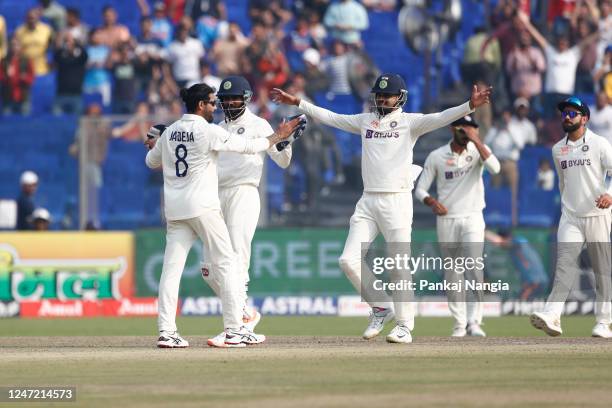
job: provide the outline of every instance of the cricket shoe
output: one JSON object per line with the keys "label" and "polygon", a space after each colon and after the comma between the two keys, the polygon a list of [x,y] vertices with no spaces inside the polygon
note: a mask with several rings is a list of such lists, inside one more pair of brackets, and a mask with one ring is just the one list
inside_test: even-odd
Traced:
{"label": "cricket shoe", "polygon": [[603,338],[612,338],[612,332],[610,329],[609,325],[608,325],[604,323],[597,323],[593,329],[592,332],[592,337]]}
{"label": "cricket shoe", "polygon": [[250,331],[254,331],[256,326],[260,322],[261,318],[261,314],[253,307],[246,306],[243,310],[243,319],[242,317],[244,327],[245,327]]}
{"label": "cricket shoe", "polygon": [[481,326],[477,323],[469,323],[467,329],[467,335],[473,337],[486,337],[486,333],[482,330]]}
{"label": "cricket shoe", "polygon": [[226,336],[225,331],[224,331],[219,334],[213,337],[208,339],[207,342],[208,346],[213,347],[221,348],[225,348],[229,347],[225,344],[225,340]]}
{"label": "cricket shoe", "polygon": [[180,336],[178,332],[161,331],[157,343],[157,348],[185,348],[189,347],[189,343],[184,339]]}
{"label": "cricket shoe", "polygon": [[561,335],[562,331],[560,323],[560,318],[551,315],[543,312],[534,312],[530,317],[530,322],[532,326],[540,330],[542,330],[548,335],[554,337]]}
{"label": "cricket shoe", "polygon": [[371,339],[377,336],[381,333],[384,328],[385,324],[395,316],[391,308],[383,308],[373,307],[369,319],[369,323],[366,329],[363,334],[363,339]]}
{"label": "cricket shoe", "polygon": [[267,338],[263,335],[255,333],[243,326],[238,330],[229,330],[225,332],[225,343],[226,347],[244,347],[247,345],[262,344]]}
{"label": "cricket shoe", "polygon": [[390,343],[412,343],[412,337],[410,331],[406,326],[400,325],[396,325],[389,334],[386,338],[386,341]]}
{"label": "cricket shoe", "polygon": [[452,332],[451,337],[465,337],[467,334],[466,326],[464,325],[462,325],[458,324],[460,325],[455,325]]}

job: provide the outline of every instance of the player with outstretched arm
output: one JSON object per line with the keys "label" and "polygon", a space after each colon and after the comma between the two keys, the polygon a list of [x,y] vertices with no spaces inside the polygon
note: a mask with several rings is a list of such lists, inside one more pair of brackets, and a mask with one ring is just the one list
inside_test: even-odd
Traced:
{"label": "player with outstretched arm", "polygon": [[399,300],[394,292],[393,300],[366,283],[362,286],[362,277],[367,283],[373,274],[370,270],[362,270],[362,252],[381,231],[387,243],[407,243],[411,242],[413,177],[411,171],[413,147],[420,136],[446,125],[472,112],[478,107],[489,102],[491,88],[480,90],[474,86],[470,100],[462,105],[437,113],[429,114],[405,113],[401,110],[407,99],[407,88],[403,79],[399,75],[388,73],[378,77],[371,91],[373,98],[373,112],[351,115],[341,115],[319,107],[279,89],[273,89],[271,94],[274,101],[298,106],[301,111],[325,124],[362,136],[362,173],[364,191],[350,220],[349,234],[339,262],[341,268],[356,289],[372,308],[369,324],[363,335],[367,339],[374,338],[383,330],[385,322],[393,317],[393,306],[395,302],[395,316],[397,324],[387,337],[387,342],[400,343],[412,343],[411,331],[414,326],[414,304],[410,301]]}
{"label": "player with outstretched arm", "polygon": [[289,137],[297,126],[298,120],[283,123],[268,138],[248,139],[235,137],[217,125],[210,124],[216,104],[214,89],[205,84],[197,84],[180,92],[188,113],[166,128],[159,138],[146,142],[150,150],[145,158],[148,168],[163,168],[165,213],[167,224],[166,245],[162,273],[159,287],[158,348],[188,348],[188,342],[180,336],[177,330],[175,318],[177,307],[180,279],[188,253],[195,239],[200,238],[218,275],[220,296],[222,304],[225,345],[229,347],[240,347],[263,342],[265,337],[254,333],[243,325],[242,319],[243,299],[243,285],[236,272],[236,254],[233,250],[229,234],[221,213],[218,192],[217,160],[219,151],[230,151],[247,154],[255,154],[266,150]]}
{"label": "player with outstretched arm", "polygon": [[[485,224],[482,212],[485,206],[484,187],[482,177],[484,169],[495,175],[500,171],[500,163],[488,147],[481,142],[478,131],[478,125],[471,116],[465,116],[451,123],[452,140],[429,154],[425,162],[423,171],[415,189],[415,197],[429,206],[437,217],[437,234],[443,258],[450,257],[455,258],[459,257],[475,259],[483,256]],[[449,308],[455,320],[452,337],[472,336],[485,337],[485,333],[482,329],[482,291],[473,294],[475,299],[466,303],[466,291],[447,293]],[[445,281],[450,282],[470,280],[483,282],[483,270],[476,267],[465,270],[445,270]],[[435,179],[438,198],[431,197],[428,191]]]}
{"label": "player with outstretched arm", "polygon": [[612,282],[611,273],[612,267],[610,246],[612,191],[612,187],[606,187],[606,173],[612,169],[612,145],[604,138],[585,127],[591,115],[588,106],[577,97],[569,97],[556,106],[561,113],[562,123],[566,136],[554,145],[552,149],[554,163],[558,176],[561,196],[562,212],[557,234],[557,261],[552,289],[543,311],[533,313],[530,318],[531,324],[552,337],[562,334],[560,321],[564,305],[579,272],[579,256],[585,243],[595,276],[595,310],[596,324],[592,331],[592,337],[612,338],[610,327],[612,320],[611,291]]}
{"label": "player with outstretched arm", "polygon": [[[223,217],[226,223],[234,251],[238,254],[237,272],[244,288],[243,297],[243,324],[253,332],[261,317],[260,312],[246,305],[249,277],[249,270],[251,251],[251,245],[260,214],[260,198],[258,188],[262,175],[265,156],[263,152],[253,155],[246,155],[233,152],[220,152],[218,158],[219,198]],[[247,106],[253,94],[250,83],[243,76],[231,76],[222,80],[217,94],[218,102],[224,114],[224,121],[218,124],[235,137],[249,140],[266,137],[274,132],[268,121],[252,113]],[[284,146],[284,141],[264,151],[272,160],[282,168],[288,168],[292,155],[291,145]],[[220,287],[216,271],[205,255],[205,260],[202,264],[202,276],[220,298]],[[223,332],[208,340],[208,346],[225,347],[225,333]],[[299,127],[300,132],[305,128],[305,115],[304,121]]]}

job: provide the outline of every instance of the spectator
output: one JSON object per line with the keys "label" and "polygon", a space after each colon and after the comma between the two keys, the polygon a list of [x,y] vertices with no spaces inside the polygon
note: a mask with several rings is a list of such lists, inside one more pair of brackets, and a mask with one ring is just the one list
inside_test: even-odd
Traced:
{"label": "spectator", "polygon": [[187,0],[186,3],[185,8],[189,14],[193,21],[197,21],[204,15],[212,17],[219,21],[227,21],[227,11],[223,0]]}
{"label": "spectator", "polygon": [[64,31],[60,39],[63,40],[54,53],[54,59],[57,69],[57,90],[53,110],[55,114],[67,113],[80,115],[82,110],[82,91],[88,55],[86,51],[72,36],[71,31]]}
{"label": "spectator", "polygon": [[261,78],[261,74],[257,69],[259,61],[263,56],[268,46],[268,43],[270,39],[269,30],[260,22],[255,22],[251,28],[250,43],[244,53],[244,58],[241,65],[244,73],[249,73],[252,77],[252,83],[258,83]]}
{"label": "spectator", "polygon": [[[576,72],[576,78],[575,93],[593,93],[594,87],[593,79],[591,74],[597,62],[597,43],[594,41],[590,41],[584,47]],[[575,37],[577,43],[587,38],[597,29],[590,21],[583,17],[582,19],[578,20]]]}
{"label": "spectator", "polygon": [[607,139],[612,145],[612,107],[610,104],[610,100],[604,90],[597,92],[596,101],[596,106],[591,108],[590,112],[589,127],[593,132]]}
{"label": "spectator", "polygon": [[20,26],[15,32],[15,37],[20,44],[23,55],[32,61],[35,75],[38,76],[45,75],[49,72],[49,68],[46,55],[53,33],[53,31],[50,26],[39,21],[40,15],[38,9],[34,8],[29,10],[26,16],[26,23]]}
{"label": "spectator", "polygon": [[141,141],[143,137],[152,125],[150,110],[148,104],[145,102],[138,102],[135,114],[123,125],[112,129],[111,134],[113,138],[122,138],[129,141]]}
{"label": "spectator", "polygon": [[98,44],[107,46],[112,50],[120,44],[130,41],[130,33],[128,28],[122,25],[117,23],[117,14],[114,8],[110,6],[105,6],[103,9],[103,25],[95,31],[95,39]]}
{"label": "spectator", "polygon": [[[606,48],[603,56],[600,61],[598,61],[594,69],[593,74],[593,78],[595,85],[595,90],[598,91],[605,88],[603,84],[606,75],[612,71],[612,44]],[[612,99],[612,92],[608,92],[608,97]]]}
{"label": "spectator", "polygon": [[215,43],[212,50],[211,58],[216,64],[218,74],[222,77],[237,75],[242,72],[240,64],[244,57],[245,50],[249,44],[248,40],[242,33],[239,25],[235,22],[230,22],[228,28],[228,35],[224,38],[219,38]]}
{"label": "spectator", "polygon": [[304,77],[305,81],[305,92],[310,100],[314,100],[316,94],[320,92],[325,91],[329,88],[329,77],[320,69],[320,53],[315,49],[312,48],[307,50],[303,54],[303,58],[305,65]]}
{"label": "spectator", "polygon": [[302,55],[308,48],[316,48],[316,44],[310,33],[308,22],[305,17],[298,17],[295,29],[286,35],[284,39],[284,47],[290,67],[292,72],[303,72],[305,67],[303,62]]}
{"label": "spectator", "polygon": [[600,39],[598,47],[598,57],[600,58],[604,55],[604,51],[612,42],[612,0],[599,0],[599,8],[594,10],[599,13],[598,26],[598,30],[600,33]]}
{"label": "spectator", "polygon": [[282,0],[249,0],[248,11],[250,17],[252,21],[268,22],[272,28],[281,28],[292,19],[292,15],[290,11],[285,8]]}
{"label": "spectator", "polygon": [[280,50],[276,41],[269,41],[265,52],[258,62],[257,69],[262,76],[263,82],[260,84],[265,88],[265,92],[269,92],[273,88],[280,88],[286,83],[289,77],[289,65],[282,51]]}
{"label": "spectator", "polygon": [[529,118],[530,110],[530,104],[527,98],[519,97],[514,102],[514,107],[515,113],[512,117],[509,123],[509,128],[515,142],[515,144],[520,158],[520,152],[525,146],[525,144],[537,144],[537,131],[535,126]]}
{"label": "spectator", "polygon": [[532,45],[532,40],[530,34],[523,29],[519,34],[518,46],[513,49],[509,54],[506,60],[506,71],[511,82],[511,89],[514,97],[524,97],[531,100],[534,96],[540,95],[542,91],[542,81],[541,77],[546,69],[546,62],[542,51],[538,48]]}
{"label": "spectator", "polygon": [[165,5],[165,14],[170,20],[174,25],[178,25],[181,21],[184,16],[185,6],[186,0],[163,0],[163,4]]}
{"label": "spectator", "polygon": [[35,207],[34,200],[34,196],[38,187],[38,182],[39,180],[37,174],[31,171],[26,171],[21,174],[20,180],[21,192],[17,200],[17,221],[16,230],[29,230],[31,225],[27,222],[34,211]]}
{"label": "spectator", "polygon": [[0,63],[2,60],[6,55],[8,50],[7,35],[7,31],[6,22],[3,16],[1,14],[0,17]]}
{"label": "spectator", "polygon": [[205,52],[201,42],[188,36],[188,32],[187,28],[183,26],[178,27],[176,40],[171,43],[168,49],[168,58],[171,63],[173,75],[179,87],[183,87],[190,82],[194,82],[200,80],[200,68],[199,63]]}
{"label": "spectator", "polygon": [[50,225],[51,221],[51,217],[49,212],[46,208],[39,207],[34,210],[30,218],[31,222],[32,230],[37,231],[45,231],[49,230]]}
{"label": "spectator", "polygon": [[196,36],[202,43],[205,49],[211,49],[217,39],[227,35],[228,27],[227,22],[218,20],[215,17],[204,15],[197,20],[196,21],[195,28]]}
{"label": "spectator", "polygon": [[131,49],[129,43],[119,45],[117,57],[110,60],[109,69],[111,71],[114,85],[112,94],[113,106],[113,113],[120,114],[127,114],[132,113],[136,99],[137,83],[135,65],[131,53]]}
{"label": "spectator", "polygon": [[103,179],[102,166],[106,158],[108,147],[108,141],[111,135],[111,130],[109,121],[102,116],[102,107],[96,103],[92,103],[87,106],[85,116],[81,117],[74,143],[69,148],[69,153],[79,161],[84,164],[85,190],[87,206],[87,218],[99,228],[99,191],[103,184]]}
{"label": "spectator", "polygon": [[201,78],[198,82],[204,83],[212,87],[216,90],[220,90],[219,89],[222,79],[212,73],[210,64],[205,61],[201,63]]}
{"label": "spectator", "polygon": [[66,26],[66,21],[67,17],[65,8],[54,0],[39,0],[41,11],[41,16],[48,21],[49,21],[52,27],[55,32],[59,32],[63,30]]}
{"label": "spectator", "polygon": [[109,47],[103,44],[99,43],[99,36],[96,35],[97,30],[92,30],[90,37],[90,41],[87,50],[88,59],[86,67],[87,68],[83,86],[84,92],[90,94],[100,94],[102,99],[102,105],[105,107],[109,106],[111,101],[111,78],[109,73],[106,68],[107,61],[110,57],[110,51]]}
{"label": "spectator", "polygon": [[539,163],[537,175],[537,183],[539,188],[544,191],[551,191],[554,189],[555,175],[550,162],[548,159],[541,159]]}
{"label": "spectator", "polygon": [[82,46],[86,46],[88,39],[89,31],[89,27],[85,24],[81,22],[79,9],[74,8],[68,8],[66,13],[67,25],[62,34],[69,32],[74,40]]}
{"label": "spectator", "polygon": [[595,33],[582,40],[580,43],[570,48],[569,38],[565,35],[561,35],[557,37],[555,47],[551,46],[550,44],[531,23],[528,16],[520,13],[519,17],[531,35],[544,51],[547,61],[548,68],[546,72],[545,87],[545,97],[544,101],[545,113],[547,117],[553,116],[551,110],[554,110],[558,101],[566,98],[574,93],[576,72],[584,48],[597,39],[598,34]]}
{"label": "spectator", "polygon": [[325,14],[324,21],[325,26],[329,28],[332,38],[339,40],[346,44],[357,46],[361,46],[361,32],[367,29],[369,25],[367,12],[364,6],[354,0],[341,0],[330,5]]}
{"label": "spectator", "polygon": [[309,25],[309,31],[311,36],[316,43],[319,50],[323,50],[325,46],[325,41],[327,37],[327,31],[325,27],[321,22],[322,16],[315,12],[311,12],[306,15]]}
{"label": "spectator", "polygon": [[499,73],[502,59],[499,42],[495,38],[489,39],[484,27],[477,27],[473,35],[469,37],[466,43],[461,68],[462,77],[465,83],[469,85],[479,82],[486,84],[494,84]]}
{"label": "spectator", "polygon": [[349,80],[349,57],[346,45],[337,39],[332,45],[332,56],[327,59],[324,63],[324,69],[329,78],[330,85],[329,92],[334,95],[351,95],[352,92]]}
{"label": "spectator", "polygon": [[511,111],[506,109],[502,113],[501,118],[488,132],[485,138],[485,144],[489,146],[496,157],[500,160],[501,166],[501,172],[492,176],[492,183],[494,187],[498,188],[504,185],[509,186],[511,191],[511,207],[512,225],[516,225],[517,217],[518,171],[518,167],[517,163],[520,155],[519,142],[513,138],[516,134],[511,132],[509,125],[512,119]]}
{"label": "spectator", "polygon": [[30,90],[31,86],[34,81],[34,68],[32,62],[24,54],[21,48],[21,45],[14,36],[11,42],[11,47],[6,58],[0,61],[0,80],[4,114],[15,113],[26,115],[30,113]]}
{"label": "spectator", "polygon": [[158,40],[164,48],[168,47],[171,43],[173,38],[174,29],[172,25],[168,19],[166,15],[166,8],[163,2],[159,2],[155,3],[154,10],[154,14],[152,20],[152,26],[151,30],[154,39]]}
{"label": "spectator", "polygon": [[152,18],[145,16],[140,19],[140,34],[137,40],[137,44],[135,50],[134,66],[136,74],[137,84],[137,94],[146,93],[153,76],[153,71],[155,67],[160,67],[163,63],[164,50],[160,41],[154,37],[152,30]]}

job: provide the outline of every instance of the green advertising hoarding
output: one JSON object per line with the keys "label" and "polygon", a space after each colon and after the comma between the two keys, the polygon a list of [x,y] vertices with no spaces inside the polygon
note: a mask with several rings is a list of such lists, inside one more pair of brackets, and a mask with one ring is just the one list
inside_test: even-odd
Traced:
{"label": "green advertising hoarding", "polygon": [[[344,294],[355,294],[355,290],[338,266],[338,259],[342,251],[348,230],[344,229],[303,229],[280,228],[276,229],[258,229],[253,240],[250,273],[249,295],[254,297],[276,295],[305,295],[334,296]],[[165,230],[156,229],[136,231],[136,296],[157,296],[159,278],[161,274],[165,241]],[[508,252],[486,244],[486,280],[493,281],[500,279],[509,283],[512,289],[511,297],[518,297],[521,286],[520,275],[515,271]],[[202,252],[200,242],[196,241],[188,257],[181,281],[180,296],[185,297],[212,296],[212,292],[201,276],[200,263]],[[549,238],[550,231],[546,229],[518,229],[513,232],[527,239],[539,254],[547,271],[551,272],[549,267],[552,249]],[[413,231],[412,256],[437,256],[439,252],[434,229]],[[422,271],[420,276],[432,281],[443,279],[441,271]]]}

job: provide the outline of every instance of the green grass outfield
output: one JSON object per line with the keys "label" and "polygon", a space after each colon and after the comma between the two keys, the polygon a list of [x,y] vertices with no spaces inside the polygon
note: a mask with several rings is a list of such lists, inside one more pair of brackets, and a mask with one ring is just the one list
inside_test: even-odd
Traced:
{"label": "green grass outfield", "polygon": [[[0,386],[26,385],[31,386],[77,386],[77,402],[52,405],[71,407],[305,407],[545,407],[608,407],[612,405],[612,341],[589,338],[594,319],[590,317],[568,317],[563,320],[564,336],[550,339],[529,326],[527,317],[487,318],[485,327],[490,337],[483,339],[449,339],[451,320],[446,318],[417,318],[414,343],[407,345],[387,344],[382,336],[372,341],[361,340],[359,336],[366,323],[366,318],[302,317],[264,317],[257,330],[270,336],[265,344],[244,349],[211,349],[206,346],[206,336],[220,332],[220,318],[185,317],[179,319],[179,329],[192,345],[186,350],[162,350],[154,348],[156,337],[155,319],[62,319],[46,320],[0,319]],[[0,404],[0,407],[48,406],[44,404]]]}
{"label": "green grass outfield", "polygon": [[[150,336],[156,334],[156,318],[90,318],[88,319],[0,319],[0,336]],[[367,317],[344,317],[278,316],[270,317],[265,315],[256,330],[267,335],[292,336],[359,336],[367,324]],[[527,316],[507,316],[498,318],[485,318],[484,328],[490,337],[505,337],[546,336],[541,332],[531,327]],[[222,330],[221,317],[178,317],[177,322],[180,333],[186,336],[193,335],[214,335]],[[453,324],[451,318],[416,317],[414,336],[449,336]],[[574,337],[589,336],[595,319],[591,316],[570,316],[563,319],[564,336]],[[389,323],[387,330],[391,328]]]}

